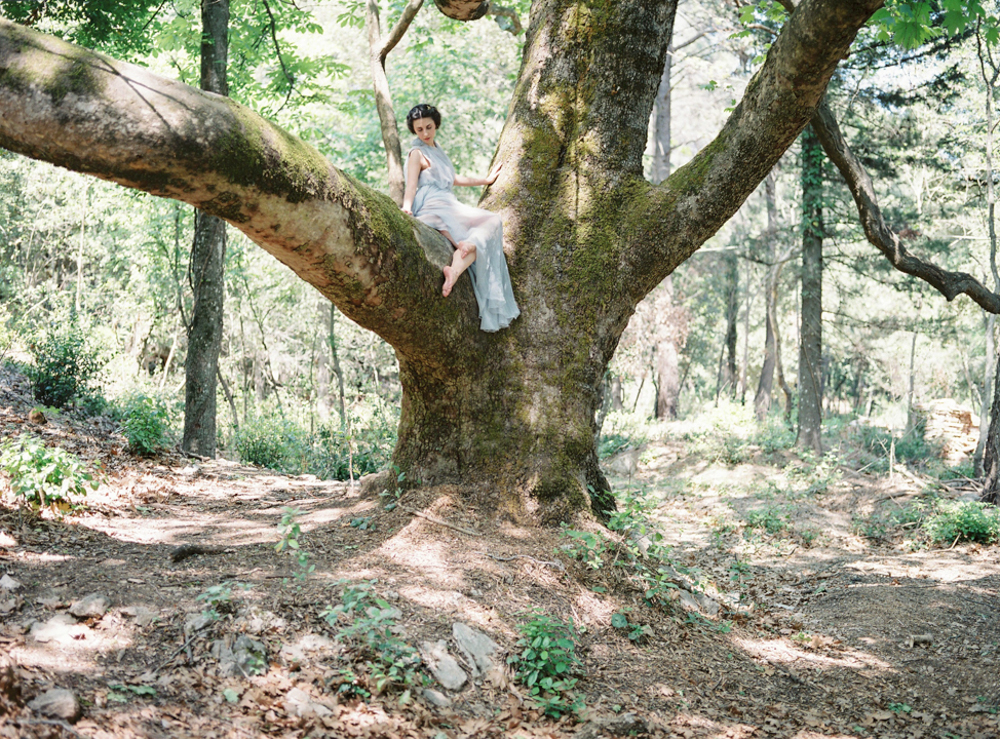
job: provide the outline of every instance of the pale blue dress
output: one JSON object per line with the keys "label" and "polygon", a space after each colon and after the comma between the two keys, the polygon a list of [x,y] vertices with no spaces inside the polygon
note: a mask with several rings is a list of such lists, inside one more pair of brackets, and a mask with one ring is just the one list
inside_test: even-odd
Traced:
{"label": "pale blue dress", "polygon": [[413,140],[411,150],[419,149],[432,165],[420,173],[412,208],[412,215],[438,231],[447,231],[455,243],[467,240],[477,245],[476,260],[468,269],[478,304],[482,331],[494,332],[507,327],[520,313],[514,297],[503,249],[502,221],[499,214],[467,205],[459,202],[452,190],[456,173],[451,161],[439,145],[429,146],[418,138]]}

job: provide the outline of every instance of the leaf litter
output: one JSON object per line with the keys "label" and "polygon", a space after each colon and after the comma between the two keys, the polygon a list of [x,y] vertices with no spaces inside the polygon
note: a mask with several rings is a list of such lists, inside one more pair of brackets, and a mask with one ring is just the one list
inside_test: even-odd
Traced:
{"label": "leaf litter", "polygon": [[[689,477],[691,486],[660,501],[654,515],[685,578],[725,601],[718,615],[649,607],[633,581],[608,568],[596,571],[565,555],[560,532],[484,522],[453,487],[409,491],[401,508],[348,484],[287,476],[226,461],[194,463],[173,453],[141,461],[124,452],[124,442],[109,431],[63,417],[35,433],[105,467],[106,482],[78,514],[61,518],[12,509],[9,497],[0,513],[0,571],[21,586],[5,595],[0,613],[0,648],[13,662],[0,666],[0,737],[397,737],[457,739],[461,737],[578,737],[628,735],[719,738],[774,737],[994,738],[1000,733],[997,624],[1000,547],[977,545],[909,552],[900,544],[873,544],[852,533],[852,515],[890,496],[913,494],[912,481],[857,477],[801,501],[770,491],[767,505],[786,506],[791,526],[747,529],[738,496],[719,492],[722,479],[732,492],[742,477],[748,490],[772,469],[765,465],[701,466],[675,442],[652,444],[637,475],[616,484],[654,488],[666,476]],[[446,694],[447,706],[432,705],[416,690],[404,703],[398,690],[379,693],[323,614],[356,584],[364,584],[400,614],[389,628],[405,644],[445,641],[461,664],[451,627],[460,622],[487,635],[509,653],[518,638],[517,626],[533,608],[573,621],[580,633],[582,720],[544,716],[510,675]],[[66,638],[38,641],[30,631],[93,592],[107,597],[111,605],[105,615],[65,624]],[[26,702],[52,688],[71,689],[84,707],[84,717],[72,725],[32,714]],[[316,569],[299,580],[294,559],[274,552],[284,507],[301,508],[301,546]],[[0,407],[0,435],[21,434],[29,407],[7,392]],[[819,541],[808,542],[794,533],[796,521],[824,521]],[[172,562],[170,553],[185,543],[218,550]],[[621,622],[649,627],[632,642]],[[237,643],[248,646],[242,659],[223,664],[222,655],[236,655]],[[205,593],[218,594],[210,615]]]}

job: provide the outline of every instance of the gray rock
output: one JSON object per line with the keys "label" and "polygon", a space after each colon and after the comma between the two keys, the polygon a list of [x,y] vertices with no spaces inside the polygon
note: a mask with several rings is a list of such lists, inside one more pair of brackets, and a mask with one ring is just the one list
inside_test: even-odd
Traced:
{"label": "gray rock", "polygon": [[486,676],[493,682],[497,683],[503,669],[492,656],[500,652],[499,646],[484,634],[460,622],[456,622],[453,626],[453,636],[472,670],[472,676],[475,680],[481,676]]}
{"label": "gray rock", "polygon": [[266,648],[264,644],[246,635],[240,635],[230,647],[229,640],[216,640],[211,647],[211,654],[219,660],[218,670],[220,677],[249,676],[263,673],[267,668]]}
{"label": "gray rock", "polygon": [[130,606],[121,610],[125,614],[134,617],[136,625],[140,627],[144,627],[148,625],[158,618],[158,611],[144,606]]}
{"label": "gray rock", "polygon": [[0,578],[0,589],[13,591],[21,587],[21,583],[13,578],[8,575],[10,574],[4,574],[2,578]]}
{"label": "gray rock", "polygon": [[436,690],[428,688],[423,690],[423,697],[432,705],[443,708],[447,708],[452,705],[452,701],[447,696]]}
{"label": "gray rock", "polygon": [[331,709],[327,706],[314,700],[310,695],[303,690],[298,688],[292,688],[285,697],[285,706],[290,714],[304,718],[312,716],[316,716],[320,718],[333,715]]}
{"label": "gray rock", "polygon": [[81,716],[81,708],[76,696],[72,691],[65,689],[53,689],[37,697],[28,704],[29,708],[36,713],[46,716],[71,722],[75,722]]}
{"label": "gray rock", "polygon": [[280,656],[286,663],[303,662],[307,660],[309,654],[314,652],[325,653],[333,651],[338,645],[331,639],[322,635],[312,634],[305,634],[292,644],[285,644],[281,647]]}
{"label": "gray rock", "polygon": [[110,604],[110,599],[106,596],[96,593],[92,593],[79,600],[74,602],[70,607],[69,612],[79,619],[94,618],[98,618],[104,615],[107,611]]}
{"label": "gray rock", "polygon": [[419,646],[421,655],[435,679],[446,689],[454,691],[460,690],[465,684],[467,680],[467,676],[452,656],[448,653],[445,641],[441,640],[435,643],[429,642],[422,642]]}
{"label": "gray rock", "polygon": [[201,613],[196,614],[191,614],[185,619],[184,630],[185,635],[189,637],[213,624],[215,619],[212,615]]}
{"label": "gray rock", "polygon": [[79,624],[71,615],[61,613],[53,616],[45,622],[36,621],[31,625],[30,634],[38,643],[58,642],[63,643],[71,643],[75,638],[86,635],[89,631],[86,626]]}

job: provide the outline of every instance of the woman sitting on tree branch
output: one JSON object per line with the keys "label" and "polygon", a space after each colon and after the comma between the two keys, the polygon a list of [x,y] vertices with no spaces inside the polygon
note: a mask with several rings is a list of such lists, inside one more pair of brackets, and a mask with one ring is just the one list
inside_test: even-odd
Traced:
{"label": "woman sitting on tree branch", "polygon": [[433,105],[420,104],[411,109],[406,118],[408,130],[416,135],[407,158],[405,190],[402,209],[443,234],[455,248],[451,264],[443,268],[445,278],[442,294],[447,298],[461,274],[469,269],[480,312],[481,330],[491,332],[507,327],[520,312],[514,298],[503,250],[502,218],[497,214],[460,203],[452,191],[453,185],[466,186],[490,185],[497,179],[501,164],[496,165],[486,178],[472,178],[458,175],[446,153],[435,142],[436,133],[441,123],[441,115]]}

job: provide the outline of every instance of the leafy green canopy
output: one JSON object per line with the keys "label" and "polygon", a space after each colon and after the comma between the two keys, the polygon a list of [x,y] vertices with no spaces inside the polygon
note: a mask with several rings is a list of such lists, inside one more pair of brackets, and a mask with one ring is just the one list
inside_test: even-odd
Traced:
{"label": "leafy green canopy", "polygon": [[[875,31],[879,40],[886,42],[890,41],[904,49],[913,49],[926,42],[944,35],[957,36],[972,28],[978,27],[989,44],[996,44],[1000,39],[1000,14],[995,3],[985,3],[980,0],[941,0],[937,2],[914,2],[910,0],[886,0],[886,4],[871,17],[870,24]],[[786,3],[775,0],[762,1],[742,7],[740,21],[746,27],[761,23],[780,26],[787,17]],[[749,28],[735,35],[744,36],[749,33]]]}
{"label": "leafy green canopy", "polygon": [[50,0],[44,3],[37,0],[0,0],[0,15],[20,24],[41,27],[48,31],[60,33],[72,42],[91,48],[99,48],[115,55],[129,57],[150,52],[150,36],[146,31],[164,4],[164,0]]}

